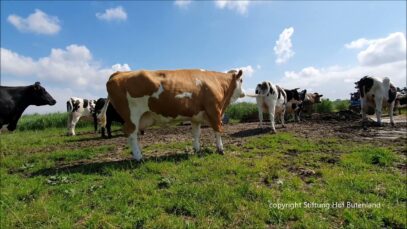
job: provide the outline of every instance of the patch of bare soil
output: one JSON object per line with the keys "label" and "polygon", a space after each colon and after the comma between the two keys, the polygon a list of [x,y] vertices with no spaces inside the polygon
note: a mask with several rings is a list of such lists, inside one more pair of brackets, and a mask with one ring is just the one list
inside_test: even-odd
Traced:
{"label": "patch of bare soil", "polygon": [[[280,124],[276,124],[277,132],[288,132],[300,137],[319,140],[326,138],[338,138],[348,141],[363,142],[378,146],[394,146],[399,153],[407,155],[407,149],[406,145],[407,135],[407,121],[403,121],[404,116],[396,116],[397,120],[396,126],[394,127],[387,123],[380,127],[376,127],[371,123],[368,129],[364,131],[360,118],[353,116],[346,118],[337,115],[337,113],[333,113],[331,116],[327,115],[312,118],[304,121],[287,123],[284,129]],[[51,152],[60,149],[72,149],[72,150],[97,146],[110,145],[114,148],[112,151],[97,158],[72,162],[58,161],[58,169],[78,167],[95,162],[99,164],[108,163],[122,163],[124,160],[126,165],[131,159],[130,151],[127,145],[127,138],[119,131],[114,131],[113,138],[107,139],[101,138],[99,134],[91,133],[93,132],[78,133],[85,137],[78,139],[71,139],[67,136],[66,145],[50,146],[46,148],[35,150],[42,152]],[[144,135],[139,135],[140,143],[142,148],[152,144],[169,144],[177,142],[191,142],[191,147],[184,152],[154,152],[143,155],[145,160],[180,160],[188,158],[188,155],[192,154],[192,138],[191,127],[187,125],[182,126],[153,128],[146,130]],[[248,138],[254,136],[261,136],[272,131],[269,127],[262,129],[258,128],[259,122],[253,122],[228,125],[224,125],[224,133],[222,137],[224,145],[228,145],[232,144],[241,147]],[[201,135],[201,141],[202,147],[215,146],[215,136],[211,127],[202,128]],[[325,159],[329,163],[335,164],[338,159],[335,157]],[[295,156],[296,152],[288,152],[289,156]],[[297,171],[305,176],[309,172]],[[225,152],[228,153],[237,153],[235,152]]]}

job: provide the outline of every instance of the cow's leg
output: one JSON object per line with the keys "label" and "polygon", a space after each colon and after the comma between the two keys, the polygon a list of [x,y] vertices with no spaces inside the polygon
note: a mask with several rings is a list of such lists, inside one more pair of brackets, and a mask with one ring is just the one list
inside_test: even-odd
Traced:
{"label": "cow's leg", "polygon": [[285,111],[283,110],[280,115],[280,120],[283,128],[284,126],[285,128]]}
{"label": "cow's leg", "polygon": [[223,147],[221,139],[221,134],[219,133],[223,132],[223,129],[221,119],[222,116],[220,111],[215,109],[213,108],[215,107],[210,107],[210,109],[208,109],[206,113],[207,113],[208,120],[211,126],[215,132],[216,140],[216,144],[218,153],[223,154]]}
{"label": "cow's leg", "polygon": [[376,107],[375,105],[375,110],[377,121],[377,125],[380,126],[381,126],[381,120],[382,110],[382,106],[383,98],[381,96],[377,96],[375,97],[375,101]]}
{"label": "cow's leg", "polygon": [[268,113],[269,111],[270,122],[273,134],[274,133],[276,133],[275,124],[275,103],[273,103],[269,106],[269,110]]}
{"label": "cow's leg", "polygon": [[394,105],[395,103],[393,102],[389,104],[389,112],[390,122],[392,126],[395,126],[393,116],[394,109]]}
{"label": "cow's leg", "polygon": [[258,111],[259,123],[259,127],[262,128],[263,128],[263,107],[260,105],[258,105]]}
{"label": "cow's leg", "polygon": [[192,128],[193,142],[193,146],[194,150],[196,153],[200,152],[200,137],[201,131],[200,127],[201,125],[200,123],[192,122],[191,124]]}
{"label": "cow's leg", "polygon": [[360,102],[361,102],[360,106],[361,104],[362,121],[362,126],[365,130],[367,127],[366,128],[367,120],[366,114],[367,106],[367,101],[364,101],[366,100],[362,98]]}
{"label": "cow's leg", "polygon": [[142,158],[142,156],[140,148],[138,142],[138,130],[135,130],[129,137],[129,145],[131,146],[133,154],[133,158],[138,161],[140,161]]}
{"label": "cow's leg", "polygon": [[220,132],[216,132],[215,130],[216,141],[217,151],[218,153],[223,155],[224,154],[223,145],[221,137],[221,133]]}
{"label": "cow's leg", "polygon": [[[106,128],[102,127],[101,130],[101,134],[102,138],[106,138],[105,131]],[[107,124],[106,123],[106,125],[107,125]]]}
{"label": "cow's leg", "polygon": [[76,135],[75,130],[76,125],[78,122],[81,116],[80,114],[73,113],[71,123],[71,127],[70,131],[71,135],[75,136]]}
{"label": "cow's leg", "polygon": [[111,119],[107,118],[106,131],[107,129],[108,138],[111,138],[112,137],[111,133],[111,129],[112,121]]}
{"label": "cow's leg", "polygon": [[95,133],[97,133],[97,129],[98,125],[97,117],[96,113],[92,113],[93,121],[94,125],[94,129]]}
{"label": "cow's leg", "polygon": [[71,127],[72,125],[72,115],[73,115],[70,111],[68,114],[67,122],[67,126],[68,132],[67,130],[67,135],[72,135]]}

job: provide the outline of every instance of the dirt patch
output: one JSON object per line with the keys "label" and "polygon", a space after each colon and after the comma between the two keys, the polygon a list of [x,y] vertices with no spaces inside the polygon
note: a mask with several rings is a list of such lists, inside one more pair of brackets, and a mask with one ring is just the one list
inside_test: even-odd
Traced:
{"label": "dirt patch", "polygon": [[[386,123],[380,127],[371,127],[366,130],[363,129],[360,120],[351,120],[345,121],[333,118],[329,119],[326,118],[322,119],[317,119],[288,123],[284,129],[277,123],[277,133],[286,132],[300,137],[318,140],[330,138],[339,138],[345,141],[360,142],[367,143],[378,146],[387,146],[391,145],[402,154],[407,154],[405,141],[407,140],[407,122],[397,122],[395,128]],[[79,133],[83,138],[75,140],[66,135],[66,144],[51,146],[45,148],[33,149],[33,152],[52,152],[56,150],[66,149],[75,150],[79,149],[105,145],[114,146],[112,151],[97,158],[98,162],[102,162],[117,161],[131,159],[131,153],[127,145],[127,138],[119,131],[114,131],[114,138],[106,139],[101,138],[99,134],[88,132]],[[140,143],[142,148],[154,144],[169,144],[179,142],[191,142],[191,146],[179,152],[164,152],[160,151],[147,153],[143,156],[152,160],[160,160],[159,158],[165,158],[172,157],[177,158],[187,156],[193,154],[192,145],[192,139],[191,127],[187,125],[182,126],[153,128],[147,130],[144,135],[140,135]],[[244,145],[246,140],[252,137],[261,136],[270,132],[271,128],[260,129],[258,122],[244,123],[224,125],[225,132],[221,137],[225,146],[234,145],[240,148]],[[215,138],[213,130],[208,128],[202,128],[201,135],[201,143],[203,147],[214,147],[215,143]],[[333,164],[337,163],[337,157],[326,158],[324,162]],[[71,166],[66,162],[62,161],[57,163],[62,167]],[[292,151],[286,152],[287,156],[295,156],[299,153]],[[74,162],[79,165],[88,163],[91,161],[86,160]],[[323,141],[321,144],[330,144]]]}

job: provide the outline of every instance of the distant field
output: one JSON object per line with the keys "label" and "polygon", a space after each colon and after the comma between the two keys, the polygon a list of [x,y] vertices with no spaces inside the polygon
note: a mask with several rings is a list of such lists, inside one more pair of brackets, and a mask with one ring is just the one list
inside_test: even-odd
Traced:
{"label": "distant field", "polygon": [[[284,129],[278,127],[276,135],[257,128],[258,123],[226,125],[224,134],[225,156],[215,154],[214,137],[209,127],[202,130],[203,153],[199,155],[193,154],[191,145],[192,137],[189,126],[149,129],[140,141],[143,146],[144,163],[133,162],[126,139],[116,130],[112,139],[102,139],[92,132],[92,126],[85,123],[77,129],[78,136],[72,137],[65,136],[66,129],[63,121],[55,121],[59,126],[36,131],[19,131],[0,135],[1,147],[0,173],[1,177],[0,228],[103,228],[179,228],[183,227],[202,228],[234,228],[238,227],[253,228],[275,227],[280,228],[405,228],[407,219],[406,132],[407,123],[401,123],[395,128],[388,126],[362,131],[359,122],[309,121],[296,124],[291,123]],[[325,207],[330,204],[343,202],[370,204],[377,205],[363,208]],[[22,126],[30,126],[28,120],[22,120]],[[63,119],[63,114],[58,114],[55,119]],[[311,207],[303,202],[319,204]],[[41,116],[28,117],[40,120]]]}

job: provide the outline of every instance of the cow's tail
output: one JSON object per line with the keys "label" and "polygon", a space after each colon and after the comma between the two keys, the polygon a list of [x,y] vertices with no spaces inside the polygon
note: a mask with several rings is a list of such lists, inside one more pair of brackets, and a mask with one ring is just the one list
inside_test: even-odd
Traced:
{"label": "cow's tail", "polygon": [[263,97],[266,95],[254,94],[256,95],[250,94],[245,94],[245,96],[250,97],[256,98],[259,97]]}
{"label": "cow's tail", "polygon": [[73,108],[73,106],[71,100],[68,100],[67,103],[67,112],[71,112]]}
{"label": "cow's tail", "polygon": [[100,113],[97,117],[99,125],[103,128],[107,127],[106,126],[107,119],[106,118],[106,114],[110,100],[109,97],[108,97]]}
{"label": "cow's tail", "polygon": [[386,91],[390,89],[390,79],[387,77],[386,76],[383,80],[383,86]]}

